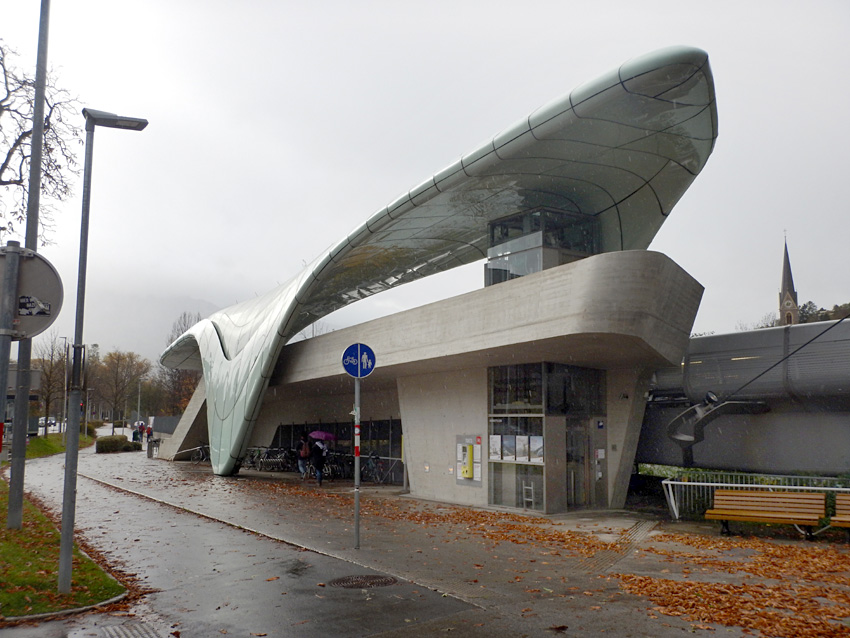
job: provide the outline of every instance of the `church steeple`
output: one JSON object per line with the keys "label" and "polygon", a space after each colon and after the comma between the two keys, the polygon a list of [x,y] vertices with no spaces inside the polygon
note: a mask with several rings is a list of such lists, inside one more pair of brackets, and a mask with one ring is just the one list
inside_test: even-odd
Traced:
{"label": "church steeple", "polygon": [[779,316],[781,325],[789,325],[799,323],[799,310],[797,298],[797,292],[794,286],[786,238],[785,242],[781,289],[779,295]]}

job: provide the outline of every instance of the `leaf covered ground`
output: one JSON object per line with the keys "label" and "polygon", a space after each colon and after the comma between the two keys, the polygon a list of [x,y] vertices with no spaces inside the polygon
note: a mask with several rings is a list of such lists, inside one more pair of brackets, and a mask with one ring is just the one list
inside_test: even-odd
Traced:
{"label": "leaf covered ground", "polygon": [[[850,549],[846,544],[822,540],[812,543],[801,539],[711,536],[700,534],[657,534],[640,550],[670,563],[669,578],[626,573],[606,575],[619,581],[621,591],[649,599],[649,617],[674,616],[691,622],[695,628],[710,630],[722,626],[742,628],[744,633],[781,638],[802,638],[850,636]],[[542,517],[453,506],[420,506],[396,499],[366,499],[360,504],[364,515],[427,527],[451,527],[467,539],[538,547],[549,556],[567,556],[591,560],[599,551],[622,552],[626,543],[621,539],[606,543],[594,535],[563,529]],[[308,500],[324,510],[324,515],[347,516],[353,499],[350,495],[316,490],[291,483],[268,482],[260,486],[276,499]]]}

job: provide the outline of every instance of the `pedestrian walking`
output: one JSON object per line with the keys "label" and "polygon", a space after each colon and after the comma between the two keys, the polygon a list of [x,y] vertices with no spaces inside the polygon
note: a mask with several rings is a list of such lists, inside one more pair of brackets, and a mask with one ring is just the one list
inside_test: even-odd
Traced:
{"label": "pedestrian walking", "polygon": [[311,454],[311,448],[307,435],[302,434],[296,450],[298,457],[297,462],[302,481],[306,479],[308,474],[308,465]]}
{"label": "pedestrian walking", "polygon": [[323,479],[323,469],[327,452],[327,446],[320,440],[316,440],[311,449],[311,462],[315,470],[318,485],[321,486]]}

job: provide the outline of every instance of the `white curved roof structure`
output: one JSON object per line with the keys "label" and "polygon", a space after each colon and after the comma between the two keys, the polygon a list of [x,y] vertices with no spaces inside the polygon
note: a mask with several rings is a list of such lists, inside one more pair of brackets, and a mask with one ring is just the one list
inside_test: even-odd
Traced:
{"label": "white curved roof structure", "polygon": [[606,75],[537,110],[378,211],[291,281],[260,297],[217,312],[191,328],[167,349],[160,359],[167,367],[202,369],[206,385],[208,422],[213,471],[221,475],[231,474],[244,452],[270,377],[283,346],[297,332],[330,312],[370,295],[416,279],[485,258],[488,246],[488,226],[493,220],[543,206],[595,219],[599,234],[599,252],[647,248],[670,211],[707,162],[718,133],[713,79],[704,50],[673,46],[632,60]]}

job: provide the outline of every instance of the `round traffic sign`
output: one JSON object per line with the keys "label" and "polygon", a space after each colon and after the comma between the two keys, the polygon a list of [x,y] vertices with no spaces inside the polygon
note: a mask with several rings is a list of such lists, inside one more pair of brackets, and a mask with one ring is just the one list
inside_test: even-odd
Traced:
{"label": "round traffic sign", "polygon": [[[56,319],[62,306],[63,298],[63,290],[62,283],[57,271],[50,262],[38,253],[28,249],[20,248],[17,289],[14,299],[15,303],[12,330],[12,340],[34,337],[49,328]],[[4,278],[8,247],[1,247],[0,252],[0,289]]]}
{"label": "round traffic sign", "polygon": [[342,364],[346,373],[355,378],[362,378],[367,376],[375,369],[376,359],[374,353],[371,348],[364,344],[356,343],[347,347],[342,356]]}

